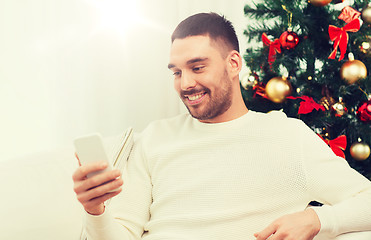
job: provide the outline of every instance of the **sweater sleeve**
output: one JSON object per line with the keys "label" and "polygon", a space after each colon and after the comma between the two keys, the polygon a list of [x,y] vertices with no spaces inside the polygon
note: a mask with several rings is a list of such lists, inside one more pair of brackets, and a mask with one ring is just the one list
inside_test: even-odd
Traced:
{"label": "sweater sleeve", "polygon": [[127,164],[122,175],[124,183],[122,192],[111,200],[110,204],[106,206],[105,212],[101,215],[97,216],[86,214],[84,226],[88,240],[122,240],[126,239],[129,240],[141,239],[144,229],[144,225],[148,222],[150,215],[149,210],[152,200],[152,186],[148,170],[145,156],[140,139],[138,139],[135,143]]}
{"label": "sweater sleeve", "polygon": [[371,231],[371,182],[359,173],[350,167],[345,159],[336,156],[323,140],[318,137],[312,130],[305,126],[301,126],[302,132],[301,137],[303,152],[302,159],[308,184],[308,190],[313,199],[326,205],[319,207],[312,208],[316,211],[321,223],[321,228],[320,233],[333,237],[343,233],[358,231]]}

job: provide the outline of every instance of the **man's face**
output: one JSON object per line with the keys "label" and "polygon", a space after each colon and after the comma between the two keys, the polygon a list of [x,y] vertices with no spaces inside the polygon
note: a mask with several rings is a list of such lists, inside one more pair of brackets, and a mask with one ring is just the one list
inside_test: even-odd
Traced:
{"label": "man's face", "polygon": [[182,39],[175,39],[171,47],[169,68],[174,72],[174,86],[180,97],[184,103],[191,115],[195,118],[205,122],[213,122],[213,119],[223,114],[230,108],[232,101],[232,82],[228,74],[226,67],[226,61],[221,54],[221,46],[218,47],[217,42],[212,44],[208,36],[193,36]]}

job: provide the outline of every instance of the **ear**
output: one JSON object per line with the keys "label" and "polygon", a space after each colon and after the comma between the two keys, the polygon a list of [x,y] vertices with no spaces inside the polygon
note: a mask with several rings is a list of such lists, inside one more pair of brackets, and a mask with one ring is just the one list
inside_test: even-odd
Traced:
{"label": "ear", "polygon": [[242,58],[239,52],[235,50],[234,50],[230,52],[227,59],[228,59],[228,66],[229,72],[234,79],[237,76],[239,79],[239,74],[241,70],[242,66]]}

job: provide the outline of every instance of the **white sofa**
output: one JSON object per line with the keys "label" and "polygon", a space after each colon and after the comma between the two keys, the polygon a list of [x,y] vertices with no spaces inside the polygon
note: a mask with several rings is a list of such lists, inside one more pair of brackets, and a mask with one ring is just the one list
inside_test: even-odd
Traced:
{"label": "white sofa", "polygon": [[[78,165],[74,155],[73,146],[65,148],[31,155],[9,161],[0,161],[0,185],[1,193],[0,204],[1,208],[0,221],[0,240],[6,240],[79,240],[82,228],[83,210],[76,198],[73,189],[72,174]],[[359,233],[352,233],[337,237],[336,240],[371,240],[371,232],[363,232]],[[105,144],[110,145],[113,140],[108,140]],[[324,238],[315,238],[319,240]]]}
{"label": "white sofa", "polygon": [[2,210],[0,216],[0,240],[19,240],[23,239],[38,240],[79,240],[82,227],[82,217],[83,210],[77,201],[73,189],[72,174],[78,165],[74,155],[73,146],[65,148],[41,153],[34,154],[20,158],[7,161],[0,161],[0,183],[1,194],[0,203]]}

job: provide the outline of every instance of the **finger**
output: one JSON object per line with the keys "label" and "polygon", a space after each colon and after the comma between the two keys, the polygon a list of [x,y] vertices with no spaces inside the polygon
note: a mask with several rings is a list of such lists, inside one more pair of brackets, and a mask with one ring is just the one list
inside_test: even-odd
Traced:
{"label": "finger", "polygon": [[118,195],[122,190],[123,189],[119,189],[118,191],[107,193],[99,197],[94,198],[90,200],[84,204],[85,209],[90,209],[88,208],[94,207],[98,205],[103,203],[111,198],[112,198]]}
{"label": "finger", "polygon": [[[118,178],[113,181],[109,182],[106,183],[100,186],[90,189],[90,190],[79,193],[77,197],[80,202],[84,204],[84,203],[101,197],[109,193],[113,193],[119,191],[121,191],[121,186],[123,185],[123,181],[122,178]],[[113,191],[116,190],[117,188],[117,191]]]}
{"label": "finger", "polygon": [[84,192],[97,187],[105,184],[121,177],[121,174],[119,170],[115,169],[110,171],[105,172],[92,176],[88,178],[84,178],[83,180],[79,181],[75,181],[74,189],[76,193]]}
{"label": "finger", "polygon": [[106,168],[107,168],[108,165],[107,162],[101,161],[103,162],[97,162],[85,164],[81,166],[74,172],[73,176],[73,180],[76,181],[82,180],[90,173],[102,170]]}
{"label": "finger", "polygon": [[119,170],[115,169],[110,171],[98,174],[89,178],[84,181],[84,186],[83,184],[84,190],[88,190],[93,189],[97,187],[113,181],[119,179],[117,178],[121,177],[121,174]]}
{"label": "finger", "polygon": [[254,235],[256,238],[256,240],[265,240],[269,238],[270,236],[276,232],[277,228],[274,224],[270,224],[270,225],[260,232],[254,234]]}
{"label": "finger", "polygon": [[77,159],[80,167],[82,165],[79,158],[77,153],[75,151],[75,156]]}

